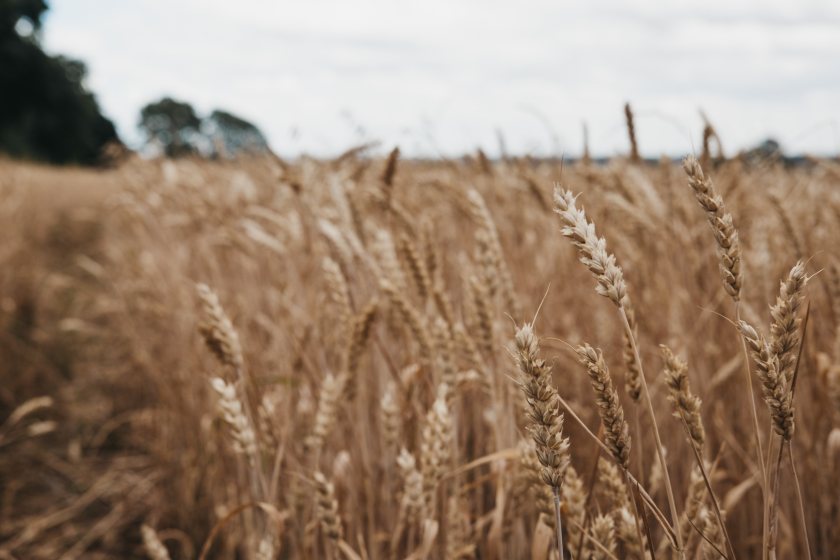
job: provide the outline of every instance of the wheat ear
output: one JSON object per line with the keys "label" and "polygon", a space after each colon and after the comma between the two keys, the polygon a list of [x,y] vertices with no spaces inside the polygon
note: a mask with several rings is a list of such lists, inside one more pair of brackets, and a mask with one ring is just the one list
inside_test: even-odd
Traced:
{"label": "wheat ear", "polygon": [[160,539],[156,531],[148,525],[144,524],[141,527],[141,534],[145,550],[151,560],[170,560],[171,558],[167,549]]}
{"label": "wheat ear", "polygon": [[726,211],[723,199],[716,191],[711,181],[705,176],[699,163],[692,155],[683,161],[684,170],[688,177],[688,182],[698,202],[705,211],[717,242],[721,273],[726,291],[735,302],[739,301],[742,284],[741,259],[741,249],[738,233],[733,222],[732,215]]}
{"label": "wheat ear", "polygon": [[563,556],[562,522],[560,514],[560,493],[566,470],[570,464],[569,445],[568,438],[564,438],[562,433],[564,417],[560,410],[559,397],[551,382],[551,369],[539,355],[539,343],[531,324],[526,324],[517,331],[515,338],[515,358],[521,374],[520,386],[526,397],[528,405],[529,430],[534,440],[538,459],[542,466],[541,475],[543,482],[551,488],[554,498],[558,553]]}
{"label": "wheat ear", "polygon": [[686,362],[677,356],[665,345],[660,345],[664,363],[664,379],[669,392],[669,401],[671,402],[674,416],[681,419],[685,422],[691,440],[701,454],[705,444],[705,432],[701,415],[701,399],[692,393],[688,377],[688,367]]}
{"label": "wheat ear", "polygon": [[579,360],[585,367],[595,393],[599,413],[604,429],[604,436],[605,442],[613,457],[625,470],[629,468],[629,464],[631,440],[629,433],[629,427],[625,419],[624,411],[612,382],[607,366],[600,351],[594,349],[587,344],[576,349]]}

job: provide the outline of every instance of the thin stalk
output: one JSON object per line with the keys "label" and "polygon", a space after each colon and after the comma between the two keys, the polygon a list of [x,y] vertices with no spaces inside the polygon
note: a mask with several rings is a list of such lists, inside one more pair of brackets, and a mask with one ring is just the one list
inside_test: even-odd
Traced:
{"label": "thin stalk", "polygon": [[639,409],[638,402],[633,402],[634,420],[634,428],[636,444],[636,454],[637,460],[638,476],[641,482],[645,484],[646,478],[646,474],[644,468],[643,447],[642,445],[641,430]]}
{"label": "thin stalk", "polygon": [[[788,441],[788,452],[797,495],[800,516],[806,547],[806,558],[810,560],[811,556],[804,506],[800,485],[794,462],[792,447],[792,441]],[[809,316],[810,314],[810,300],[807,305],[802,327],[802,340],[799,346],[796,363],[794,370],[790,389],[793,396],[795,396],[796,385],[798,378],[799,367],[805,343]]]}
{"label": "thin stalk", "polygon": [[601,543],[597,539],[593,538],[590,533],[578,523],[575,523],[572,519],[571,523],[581,530],[584,536],[585,540],[589,542],[603,553],[607,555],[607,557],[613,560],[619,560],[616,556]]}
{"label": "thin stalk", "polygon": [[556,526],[556,534],[558,553],[561,560],[564,558],[564,553],[562,529],[562,524],[560,508],[560,498],[559,489],[557,486],[553,486],[554,505]]}
{"label": "thin stalk", "polygon": [[[639,365],[642,390],[651,420],[656,445],[657,455],[661,466],[673,522],[679,518],[673,491],[669,475],[652,403],[636,341],[624,306],[622,305],[620,309],[625,329],[633,351],[636,360]],[[684,559],[685,557],[682,538],[680,534],[679,528],[675,526],[675,534],[678,553],[679,557]]]}
{"label": "thin stalk", "polygon": [[788,448],[788,455],[791,466],[793,476],[795,481],[795,485],[799,508],[800,522],[802,526],[803,534],[805,540],[806,552],[806,556],[807,560],[811,560],[811,554],[804,506],[804,502],[796,469],[793,454],[792,445],[789,441]]}
{"label": "thin stalk", "polygon": [[[577,544],[575,558],[581,557],[585,531],[588,527],[590,519],[589,510],[589,505],[594,494],[594,490],[597,480],[597,467],[603,450],[599,447],[595,456],[591,472],[589,485],[584,505],[584,515],[583,524],[584,530],[581,534]],[[599,440],[603,435],[603,424],[600,424],[597,436]]]}
{"label": "thin stalk", "polygon": [[778,456],[776,462],[775,469],[773,477],[770,522],[770,531],[768,541],[768,555],[771,560],[775,560],[776,556],[776,543],[778,527],[778,497],[781,474],[781,464],[783,456],[784,442],[780,437]]}
{"label": "thin stalk", "polygon": [[711,499],[717,520],[725,538],[727,547],[731,555],[730,559],[734,560],[736,555],[727,530],[726,525],[723,519],[718,500],[712,488],[710,479],[705,466],[701,455],[690,435],[689,428],[684,414],[680,411],[680,416],[695,457],[697,463],[700,469],[705,485]]}
{"label": "thin stalk", "polygon": [[764,469],[768,476],[767,484],[764,496],[763,519],[762,559],[767,560],[769,556],[770,544],[770,528],[771,506],[772,494],[770,486],[772,472],[769,472],[775,441],[774,433],[771,425],[768,432],[769,437],[766,460],[764,462]]}
{"label": "thin stalk", "polygon": [[[717,552],[719,556],[725,560],[730,560],[718,547],[695,523],[690,520],[692,519],[686,519],[691,526],[700,536],[703,540],[707,543]],[[699,551],[699,548],[695,553],[695,558]]]}
{"label": "thin stalk", "polygon": [[[743,337],[739,335],[745,360],[745,365],[744,369],[745,379],[748,389],[750,406],[753,422],[753,428],[757,454],[761,477],[760,486],[762,494],[763,512],[762,544],[763,554],[762,558],[766,560],[767,541],[769,528],[768,524],[769,514],[769,502],[767,492],[768,479],[767,470],[764,460],[764,454],[761,443],[760,430],[753,386],[749,352]],[[736,323],[740,324],[741,319],[740,310],[740,301],[735,302]],[[772,431],[770,431],[770,437],[772,442]]]}
{"label": "thin stalk", "polygon": [[640,499],[639,494],[631,484],[625,472],[625,484],[633,490],[631,490],[633,498],[634,517],[638,541],[644,555],[644,538],[642,534],[642,530],[640,520],[639,518],[644,514],[644,525],[647,537],[648,545],[651,550],[651,554],[653,555],[652,538],[650,528],[645,511],[639,504]]}
{"label": "thin stalk", "polygon": [[[763,483],[765,486],[767,482],[767,476],[766,469],[762,460],[763,452],[760,435],[760,429],[755,401],[754,391],[752,381],[752,375],[750,365],[750,356],[743,336],[739,336],[744,354],[745,358],[745,366],[744,370],[746,383],[748,388],[750,407],[753,420],[754,435],[759,463],[760,464]],[[736,324],[740,324],[741,319],[740,312],[740,302],[735,303]],[[764,492],[764,486],[761,491]]]}

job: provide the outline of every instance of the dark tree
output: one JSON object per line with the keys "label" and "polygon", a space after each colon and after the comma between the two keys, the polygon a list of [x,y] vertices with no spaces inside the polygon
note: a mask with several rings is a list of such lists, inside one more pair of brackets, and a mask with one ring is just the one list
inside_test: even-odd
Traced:
{"label": "dark tree", "polygon": [[[50,56],[43,52],[38,41],[38,32],[47,4],[42,0],[0,0],[0,111],[0,150],[14,157],[25,157],[57,163],[74,163],[91,164],[99,162],[103,147],[109,142],[118,141],[113,123],[102,115],[95,98],[83,85],[86,69],[83,63],[60,56]],[[20,34],[21,22],[27,22],[33,31],[29,34]]]}
{"label": "dark tree", "polygon": [[202,127],[210,140],[217,155],[224,156],[232,156],[242,153],[265,153],[269,150],[267,141],[261,131],[253,124],[228,112],[216,109],[206,118]]}
{"label": "dark tree", "polygon": [[0,0],[0,34],[4,38],[16,33],[15,29],[20,20],[25,17],[35,30],[41,29],[41,17],[48,7],[44,0]]}
{"label": "dark tree", "polygon": [[158,143],[167,157],[178,157],[196,153],[201,143],[200,131],[201,121],[192,106],[188,103],[166,97],[158,101],[148,104],[141,109],[139,127],[146,136],[147,143]]}

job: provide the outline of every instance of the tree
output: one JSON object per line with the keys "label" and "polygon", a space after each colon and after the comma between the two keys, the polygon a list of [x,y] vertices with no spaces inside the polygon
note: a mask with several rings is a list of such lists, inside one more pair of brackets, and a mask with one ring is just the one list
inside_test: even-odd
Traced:
{"label": "tree", "polygon": [[[119,141],[112,122],[103,116],[94,96],[83,86],[87,68],[82,62],[59,56],[48,56],[40,47],[38,35],[43,14],[49,8],[44,0],[0,0],[0,111],[0,150],[16,157],[25,157],[57,163],[74,163],[91,164],[99,162],[102,149],[108,142]],[[27,23],[32,33],[20,33],[26,27],[20,23]]]}
{"label": "tree", "polygon": [[217,109],[205,120],[202,127],[212,143],[215,154],[223,156],[231,156],[241,153],[265,153],[269,150],[267,141],[261,131],[253,124],[228,112]]}
{"label": "tree", "polygon": [[177,157],[196,154],[215,157],[232,157],[242,153],[265,153],[269,151],[267,142],[263,134],[255,125],[244,119],[224,110],[214,110],[208,117],[200,118],[192,106],[186,102],[166,97],[142,107],[140,116],[139,127],[146,137],[147,145],[156,146],[166,157]]}
{"label": "tree", "polygon": [[167,157],[177,157],[197,153],[202,140],[200,130],[201,121],[192,106],[188,103],[176,100],[169,97],[165,97],[155,102],[149,103],[141,109],[139,127],[146,136],[147,143],[155,143],[159,145]]}
{"label": "tree", "polygon": [[39,30],[41,26],[41,17],[48,7],[44,0],[0,0],[0,36],[4,39],[11,36],[16,33],[16,28],[20,20],[24,18],[31,24],[34,30]]}

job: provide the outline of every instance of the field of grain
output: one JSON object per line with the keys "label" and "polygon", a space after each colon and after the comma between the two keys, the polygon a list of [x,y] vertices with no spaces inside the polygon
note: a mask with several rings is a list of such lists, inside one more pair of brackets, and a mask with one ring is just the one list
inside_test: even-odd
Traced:
{"label": "field of grain", "polygon": [[840,546],[840,163],[821,159],[788,169],[778,161],[740,158],[645,162],[629,156],[602,164],[483,157],[430,161],[377,157],[357,149],[331,161],[260,158],[229,162],[129,160],[108,171],[58,170],[0,160],[0,559],[140,558],[162,559],[449,559],[838,558]]}

